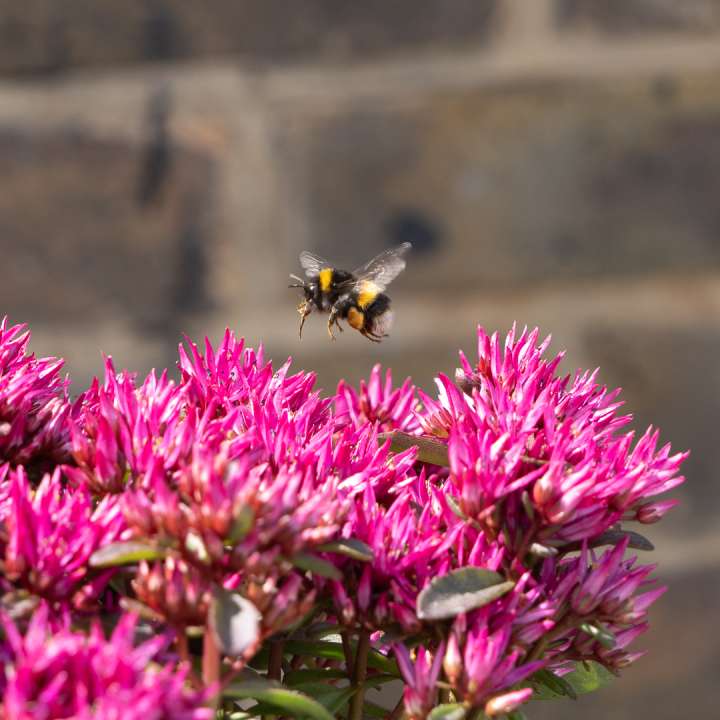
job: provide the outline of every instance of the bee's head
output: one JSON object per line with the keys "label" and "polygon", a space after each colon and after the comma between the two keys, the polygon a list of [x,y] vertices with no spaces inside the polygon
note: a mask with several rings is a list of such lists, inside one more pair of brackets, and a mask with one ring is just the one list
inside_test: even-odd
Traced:
{"label": "bee's head", "polygon": [[303,279],[295,275],[290,275],[291,279],[297,281],[287,286],[291,288],[298,288],[302,289],[306,301],[312,301],[315,294],[315,283]]}

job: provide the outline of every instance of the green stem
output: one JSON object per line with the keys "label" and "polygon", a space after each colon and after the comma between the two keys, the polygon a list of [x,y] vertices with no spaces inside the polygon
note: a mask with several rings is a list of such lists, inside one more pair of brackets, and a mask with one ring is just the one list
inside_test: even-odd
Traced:
{"label": "green stem", "polygon": [[363,629],[359,634],[353,674],[353,685],[356,690],[352,698],[349,711],[348,720],[362,720],[363,714],[365,688],[364,685],[366,679],[368,654],[370,647],[370,633]]}

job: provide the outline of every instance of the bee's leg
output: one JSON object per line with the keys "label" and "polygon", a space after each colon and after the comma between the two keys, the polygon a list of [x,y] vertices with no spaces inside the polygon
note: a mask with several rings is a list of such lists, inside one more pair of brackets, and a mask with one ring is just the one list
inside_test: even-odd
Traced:
{"label": "bee's leg", "polygon": [[312,312],[312,309],[306,301],[304,301],[298,305],[298,311],[301,317],[299,328],[299,334],[300,340],[302,337],[302,332],[306,317]]}
{"label": "bee's leg", "polygon": [[332,329],[333,324],[337,324],[337,311],[334,305],[329,314],[327,326],[328,333],[333,342],[335,339]]}
{"label": "bee's leg", "polygon": [[339,302],[336,302],[332,307],[329,314],[328,321],[328,334],[330,335],[331,339],[335,340],[332,330],[333,324],[337,327],[340,332],[343,332],[344,330],[340,323],[341,306]]}
{"label": "bee's leg", "polygon": [[380,337],[373,334],[366,330],[360,330],[361,334],[369,340],[376,343],[380,343],[381,342],[381,338]]}

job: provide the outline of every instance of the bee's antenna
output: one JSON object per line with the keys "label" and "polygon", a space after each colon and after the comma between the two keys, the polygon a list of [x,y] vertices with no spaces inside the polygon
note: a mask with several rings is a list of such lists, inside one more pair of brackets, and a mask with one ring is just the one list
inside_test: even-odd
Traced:
{"label": "bee's antenna", "polygon": [[306,285],[305,281],[301,278],[295,275],[291,274],[290,278],[299,282],[290,285],[287,287],[292,288],[303,287],[303,289]]}

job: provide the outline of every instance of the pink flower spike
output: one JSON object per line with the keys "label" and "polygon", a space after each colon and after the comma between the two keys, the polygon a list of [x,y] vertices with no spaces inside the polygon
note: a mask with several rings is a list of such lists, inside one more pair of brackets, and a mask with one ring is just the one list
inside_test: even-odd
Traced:
{"label": "pink flower spike", "polygon": [[638,508],[636,512],[636,518],[638,522],[645,524],[651,524],[660,521],[669,510],[678,505],[680,501],[676,499],[669,499],[671,500],[660,501],[643,505]]}

